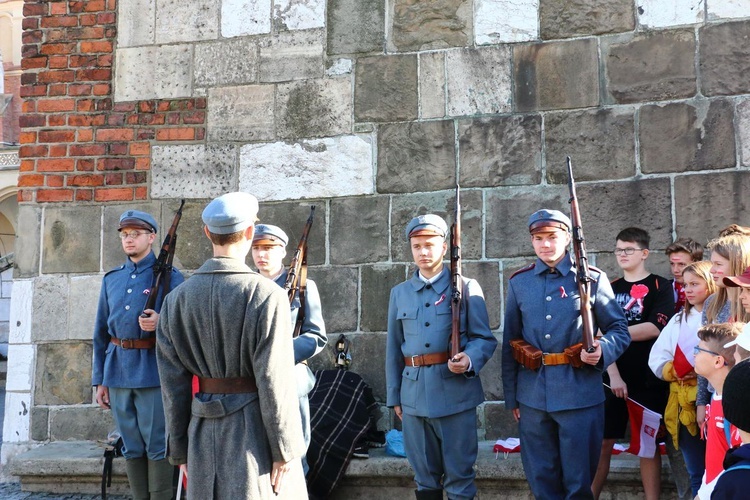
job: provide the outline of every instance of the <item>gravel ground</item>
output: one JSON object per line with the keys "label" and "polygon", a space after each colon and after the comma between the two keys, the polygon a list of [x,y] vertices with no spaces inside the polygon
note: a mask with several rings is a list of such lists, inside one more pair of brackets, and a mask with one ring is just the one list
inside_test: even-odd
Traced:
{"label": "gravel ground", "polygon": [[[55,494],[49,493],[27,492],[22,492],[20,483],[0,483],[0,499],[7,500],[91,500],[100,499],[102,495],[80,494]],[[108,495],[107,500],[130,500],[131,496],[115,495]]]}

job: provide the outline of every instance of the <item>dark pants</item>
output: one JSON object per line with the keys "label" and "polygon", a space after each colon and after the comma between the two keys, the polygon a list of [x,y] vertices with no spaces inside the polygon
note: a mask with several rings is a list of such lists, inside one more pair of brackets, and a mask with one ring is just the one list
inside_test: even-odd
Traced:
{"label": "dark pants", "polygon": [[682,453],[690,480],[693,497],[695,497],[701,484],[703,474],[705,470],[705,441],[700,439],[700,431],[697,436],[692,436],[685,426],[679,425],[679,438],[678,443],[679,449]]}
{"label": "dark pants", "polygon": [[542,499],[558,498],[573,499],[593,499],[591,485],[596,471],[600,455],[603,437],[604,406],[601,404],[586,408],[554,412],[541,411],[521,404],[519,425],[522,461],[527,478],[534,497]]}

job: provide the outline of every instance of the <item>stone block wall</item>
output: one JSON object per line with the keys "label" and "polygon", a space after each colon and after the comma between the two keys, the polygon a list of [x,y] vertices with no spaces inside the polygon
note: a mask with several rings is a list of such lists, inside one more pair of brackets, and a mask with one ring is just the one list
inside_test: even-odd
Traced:
{"label": "stone block wall", "polygon": [[[705,242],[731,222],[749,225],[750,105],[745,54],[750,50],[750,9],[736,2],[603,0],[572,3],[562,0],[390,0],[199,0],[26,1],[20,193],[18,259],[12,309],[8,415],[15,414],[4,434],[19,445],[45,439],[98,438],[79,426],[62,426],[66,418],[88,414],[99,430],[103,416],[90,403],[90,331],[100,275],[122,259],[113,223],[127,205],[149,210],[166,226],[180,198],[186,199],[176,264],[190,273],[211,253],[201,233],[200,212],[210,198],[229,190],[249,191],[261,198],[261,220],[281,225],[296,240],[312,205],[317,206],[310,244],[310,276],[318,282],[331,343],[343,332],[352,338],[353,369],[364,375],[382,402],[385,390],[383,356],[389,288],[406,277],[413,267],[402,229],[412,215],[435,211],[451,221],[455,183],[462,184],[464,269],[484,286],[493,331],[501,339],[505,282],[532,254],[525,225],[528,214],[543,206],[568,211],[564,156],[572,156],[591,259],[614,275],[613,237],[621,228],[638,224],[652,233],[654,271],[669,274],[661,250],[678,235]],[[488,439],[515,433],[503,403],[499,355],[482,372],[487,402],[479,413],[480,430]],[[313,363],[318,368],[333,366],[331,350]]]}

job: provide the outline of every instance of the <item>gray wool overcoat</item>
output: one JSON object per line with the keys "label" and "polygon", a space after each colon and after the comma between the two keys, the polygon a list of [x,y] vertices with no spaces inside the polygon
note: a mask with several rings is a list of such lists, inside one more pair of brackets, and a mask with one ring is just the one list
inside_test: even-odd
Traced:
{"label": "gray wool overcoat", "polygon": [[[192,499],[306,499],[307,495],[300,458],[305,452],[296,389],[289,305],[286,293],[274,283],[260,276],[239,260],[221,257],[210,259],[188,280],[168,295],[163,305],[157,329],[157,361],[161,380],[168,435],[168,456],[173,465],[188,463],[188,496]],[[192,399],[192,375],[212,378],[255,377],[258,393],[224,395],[199,393]],[[292,461],[292,469],[284,478],[281,495],[275,497],[271,488],[270,475],[273,461]]]}

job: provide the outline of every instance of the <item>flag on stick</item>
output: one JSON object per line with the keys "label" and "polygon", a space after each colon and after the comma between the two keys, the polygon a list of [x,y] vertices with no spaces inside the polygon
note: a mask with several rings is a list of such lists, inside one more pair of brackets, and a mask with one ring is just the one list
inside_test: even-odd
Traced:
{"label": "flag on stick", "polygon": [[[662,415],[652,411],[628,396],[626,402],[629,418],[631,434],[631,438],[629,447],[626,451],[631,454],[646,458],[654,457],[657,448],[656,437],[659,427]],[[611,389],[607,384],[603,384],[606,388]]]}
{"label": "flag on stick", "polygon": [[651,458],[655,456],[656,450],[656,437],[659,427],[661,415],[648,409],[628,397],[626,402],[630,421],[631,437],[630,444],[628,452],[637,456],[647,458]]}

